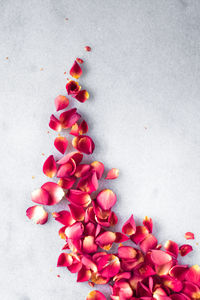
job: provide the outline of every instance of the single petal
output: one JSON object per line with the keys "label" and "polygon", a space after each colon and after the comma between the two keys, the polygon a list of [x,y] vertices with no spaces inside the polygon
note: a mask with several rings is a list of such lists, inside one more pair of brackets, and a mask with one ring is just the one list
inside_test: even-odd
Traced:
{"label": "single petal", "polygon": [[88,154],[88,155],[93,153],[95,146],[95,145],[92,139],[88,136],[82,135],[84,136],[78,136],[73,138],[72,143],[73,147],[77,150],[83,153]]}
{"label": "single petal", "polygon": [[68,141],[67,141],[66,137],[58,136],[60,137],[56,137],[54,141],[54,145],[57,150],[61,153],[64,154],[66,150],[68,145]]}
{"label": "single petal", "polygon": [[137,250],[132,247],[128,246],[122,246],[118,248],[118,257],[122,259],[132,260],[132,259],[136,258],[137,254]]}
{"label": "single petal", "polygon": [[50,155],[46,160],[43,165],[43,173],[47,176],[51,178],[52,178],[56,175],[57,169],[55,160],[53,156],[54,155]]}
{"label": "single petal", "polygon": [[190,281],[199,285],[200,283],[200,266],[196,264],[189,268],[188,272],[186,273],[185,280],[186,280]]}
{"label": "single petal", "polygon": [[97,196],[97,198],[96,200],[99,206],[104,210],[108,210],[112,208],[115,204],[117,200],[117,198],[115,194],[112,190],[108,189],[106,189],[102,190]]}
{"label": "single petal", "polygon": [[98,161],[94,161],[91,163],[91,167],[95,170],[97,174],[97,178],[100,179],[101,179],[102,176],[104,171],[104,167],[103,163],[102,163]]}
{"label": "single petal", "polygon": [[84,253],[89,253],[87,254],[94,253],[96,252],[98,247],[95,242],[94,236],[85,236],[83,240],[83,248],[82,248]]}
{"label": "single petal", "polygon": [[75,99],[82,103],[83,103],[89,98],[89,94],[87,90],[82,90],[78,92],[74,97]]}
{"label": "single petal", "polygon": [[56,111],[59,111],[65,109],[69,104],[69,100],[66,96],[60,95],[55,98],[55,103]]}
{"label": "single petal", "polygon": [[100,292],[96,290],[94,290],[90,292],[87,296],[86,300],[106,300],[106,297]]}
{"label": "single petal", "polygon": [[146,216],[143,221],[143,225],[148,229],[149,233],[152,233],[153,228],[153,224],[152,219]]}
{"label": "single petal", "polygon": [[185,256],[192,251],[193,251],[193,247],[192,246],[188,244],[183,244],[185,245],[181,245],[179,248],[179,252],[181,256]]}
{"label": "single petal", "polygon": [[116,179],[119,175],[119,169],[115,168],[111,168],[113,169],[109,170],[105,178],[105,179],[109,180]]}
{"label": "single petal", "polygon": [[49,127],[54,130],[58,132],[60,132],[62,130],[62,126],[59,120],[52,114],[50,118]]}
{"label": "single petal", "polygon": [[176,258],[178,257],[179,249],[178,244],[173,241],[169,240],[165,243],[164,247],[167,252],[172,255]]}
{"label": "single petal", "polygon": [[57,164],[61,165],[65,164],[72,158],[76,163],[77,166],[82,160],[83,156],[83,154],[75,151],[76,152],[71,152],[65,155],[64,157],[57,161]]}
{"label": "single petal", "polygon": [[71,214],[74,220],[75,219],[77,221],[83,221],[85,216],[85,210],[80,206],[76,206],[72,204],[67,205],[69,206]]}
{"label": "single petal", "polygon": [[77,57],[76,60],[79,64],[83,64],[84,62],[82,59]]}
{"label": "single petal", "polygon": [[116,282],[115,285],[116,290],[118,291],[119,299],[133,299],[131,298],[133,295],[133,291],[129,283],[126,281],[122,279],[122,280]]}
{"label": "single petal", "polygon": [[97,273],[92,273],[91,282],[94,284],[98,284],[103,285],[108,283],[110,279],[111,278],[106,278],[102,276],[99,272],[95,272]]}
{"label": "single petal", "polygon": [[47,205],[54,205],[61,201],[65,194],[62,188],[57,184],[53,182],[48,182],[44,184],[43,184],[41,188],[45,190],[49,193],[51,198],[51,202]]}
{"label": "single petal", "polygon": [[81,178],[77,186],[77,188],[81,190],[90,194],[98,189],[98,181],[97,176],[95,171],[94,170],[90,172],[89,171],[88,175],[85,176]]}
{"label": "single petal", "polygon": [[98,236],[95,241],[102,249],[106,250],[110,250],[110,247],[111,249],[113,243],[114,243],[116,238],[116,234],[115,233],[110,231],[107,231],[99,235]]}
{"label": "single petal", "polygon": [[133,215],[133,213],[130,218],[125,222],[122,228],[122,232],[125,234],[130,235],[134,234],[136,231],[136,227]]}
{"label": "single petal", "polygon": [[152,234],[148,234],[140,244],[140,249],[145,253],[146,253],[150,250],[155,248],[157,245],[157,239]]}
{"label": "single petal", "polygon": [[71,127],[74,124],[80,119],[81,115],[77,113],[77,109],[75,108],[73,108],[64,112],[60,115],[60,122],[62,126],[62,128],[66,129]]}
{"label": "single petal", "polygon": [[91,271],[84,266],[82,266],[82,267],[78,273],[77,276],[77,282],[83,282],[88,281],[91,277],[92,274]]}
{"label": "single petal", "polygon": [[83,234],[84,228],[83,224],[81,222],[78,222],[74,223],[66,228],[65,233],[68,238],[71,239],[77,240],[81,238]]}
{"label": "single petal", "polygon": [[71,67],[69,74],[70,72],[70,75],[76,79],[77,79],[81,76],[82,72],[82,70],[78,63],[76,62],[78,61],[74,61],[72,68]]}
{"label": "single petal", "polygon": [[172,277],[174,277],[182,281],[185,280],[185,276],[188,271],[189,267],[188,269],[188,266],[184,265],[176,265],[172,267],[169,271],[169,275]]}
{"label": "single petal", "polygon": [[151,254],[151,258],[152,260],[155,265],[163,265],[171,261],[172,259],[171,255],[170,255],[167,253],[161,250],[152,250]]}
{"label": "single petal", "polygon": [[130,237],[132,241],[136,244],[138,244],[142,242],[143,239],[144,241],[144,239],[149,233],[148,229],[144,226],[136,226],[136,232],[132,235]]}
{"label": "single petal", "polygon": [[78,83],[78,82],[71,80],[66,84],[66,89],[68,94],[71,95],[75,95],[80,91],[81,87]]}
{"label": "single petal", "polygon": [[66,164],[63,164],[59,166],[57,173],[57,177],[60,178],[65,178],[73,176],[76,170],[76,163],[73,159],[72,157]]}
{"label": "single petal", "polygon": [[58,259],[57,266],[58,267],[67,267],[71,265],[72,265],[73,261],[73,259],[71,255],[67,253],[61,253]]}
{"label": "single petal", "polygon": [[79,272],[82,267],[82,264],[80,259],[77,255],[73,253],[74,254],[71,254],[73,259],[73,263],[69,266],[67,267],[68,269],[71,273],[75,273]]}
{"label": "single petal", "polygon": [[45,190],[41,188],[38,189],[32,192],[31,197],[32,195],[32,201],[38,204],[47,205],[49,205],[50,201],[51,201],[50,194]]}
{"label": "single petal", "polygon": [[77,166],[76,171],[74,175],[74,176],[78,178],[83,177],[89,174],[89,172],[91,168],[91,166],[87,164],[81,164]]}
{"label": "single petal", "polygon": [[86,121],[84,119],[79,126],[79,134],[81,135],[85,135],[88,131],[88,125]]}
{"label": "single petal", "polygon": [[90,235],[95,236],[96,228],[95,224],[91,222],[88,222],[85,226],[85,235]]}
{"label": "single petal", "polygon": [[66,240],[67,238],[66,233],[65,235],[65,231],[68,226],[64,226],[60,228],[58,233],[59,233],[60,238]]}
{"label": "single petal", "polygon": [[115,243],[122,243],[130,239],[128,238],[130,237],[128,237],[124,234],[120,232],[116,232],[116,236]]}
{"label": "single petal", "polygon": [[66,196],[67,200],[71,203],[77,206],[87,207],[91,202],[91,198],[89,194],[85,192],[78,190],[71,190],[73,189],[69,190]]}
{"label": "single petal", "polygon": [[48,214],[44,209],[42,206],[37,205],[35,206],[29,207],[26,211],[26,216],[35,223],[38,224],[42,225],[46,223],[48,219]]}
{"label": "single petal", "polygon": [[71,135],[78,136],[79,134],[79,125],[76,123],[72,125],[70,133]]}
{"label": "single petal", "polygon": [[85,51],[90,52],[91,51],[91,47],[89,46],[85,46]]}
{"label": "single petal", "polygon": [[58,182],[59,187],[60,186],[64,189],[70,189],[74,184],[76,180],[76,178],[74,177],[69,177],[67,178],[60,178]]}
{"label": "single petal", "polygon": [[55,220],[66,226],[72,225],[75,221],[72,217],[70,213],[71,212],[65,211],[67,210],[63,210],[59,212],[53,212],[52,214]]}
{"label": "single petal", "polygon": [[68,238],[67,237],[68,246],[69,244],[69,249],[74,253],[82,253],[82,239],[78,238],[77,239],[73,238],[72,239]]}
{"label": "single petal", "polygon": [[191,232],[187,232],[185,233],[185,237],[188,241],[190,239],[194,239],[194,234]]}
{"label": "single petal", "polygon": [[103,256],[99,259],[97,264],[98,270],[102,276],[106,278],[110,278],[114,276],[119,273],[120,267],[120,262],[118,257],[112,254],[108,254]]}

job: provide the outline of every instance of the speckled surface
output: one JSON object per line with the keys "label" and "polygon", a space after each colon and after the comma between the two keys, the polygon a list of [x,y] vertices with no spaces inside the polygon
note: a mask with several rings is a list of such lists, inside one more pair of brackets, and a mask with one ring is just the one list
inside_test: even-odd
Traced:
{"label": "speckled surface", "polygon": [[[120,168],[120,177],[109,185],[119,195],[116,210],[122,222],[133,212],[138,224],[146,214],[154,219],[155,231],[161,243],[171,238],[181,244],[185,242],[183,234],[187,231],[193,231],[197,238],[192,244],[195,252],[184,259],[185,263],[200,263],[199,235],[200,193],[200,120],[200,2],[186,0],[172,1],[90,0],[8,1],[1,0],[0,51],[0,136],[1,172],[0,176],[1,188],[0,247],[0,298],[4,300],[43,300],[84,299],[91,288],[85,283],[76,283],[75,276],[64,270],[57,270],[55,265],[63,243],[57,235],[59,226],[52,219],[44,226],[35,226],[25,218],[25,209],[31,205],[30,192],[45,182],[46,178],[42,173],[42,165],[46,157],[52,153],[59,157],[53,146],[54,132],[47,133],[49,117],[54,110],[53,100],[59,93],[65,93],[66,76],[64,73],[71,65],[75,57],[79,56],[85,60],[84,73],[81,83],[90,91],[91,99],[84,104],[77,103],[77,107],[88,121],[91,135],[97,144],[93,157],[104,162],[107,168],[116,167]],[[87,53],[83,50],[85,45],[92,46],[92,52]],[[65,206],[62,202],[55,210]]]}

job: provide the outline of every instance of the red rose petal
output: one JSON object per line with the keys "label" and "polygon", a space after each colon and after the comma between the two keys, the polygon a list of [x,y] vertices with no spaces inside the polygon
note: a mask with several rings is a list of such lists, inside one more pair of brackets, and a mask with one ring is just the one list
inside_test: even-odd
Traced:
{"label": "red rose petal", "polygon": [[185,244],[183,246],[182,244],[179,248],[179,251],[181,256],[185,256],[192,251],[193,251],[193,249],[191,245]]}
{"label": "red rose petal", "polygon": [[65,232],[66,236],[70,239],[79,240],[82,236],[84,229],[84,227],[82,223],[81,222],[78,222],[74,223],[66,228]]}
{"label": "red rose petal", "polygon": [[74,176],[78,178],[83,177],[89,174],[89,172],[91,168],[91,166],[87,164],[81,164],[77,166],[76,171],[74,175]]}
{"label": "red rose petal", "polygon": [[43,184],[41,188],[47,191],[50,195],[51,199],[50,203],[47,204],[49,205],[54,205],[61,201],[65,194],[62,188],[57,184],[53,182],[48,182],[44,184]]}
{"label": "red rose petal", "polygon": [[91,47],[89,46],[85,46],[85,51],[90,52],[91,51]]}
{"label": "red rose petal", "polygon": [[97,245],[99,245],[102,249],[106,250],[110,250],[110,247],[111,249],[113,243],[114,243],[116,238],[116,234],[115,233],[110,231],[107,231],[99,235],[98,236],[95,241],[96,241]]}
{"label": "red rose petal", "polygon": [[58,136],[60,137],[56,137],[54,141],[54,145],[57,150],[61,153],[64,154],[66,150],[68,145],[68,141],[67,141],[66,137],[64,137]]}
{"label": "red rose petal", "polygon": [[83,240],[83,251],[84,253],[88,253],[89,254],[94,253],[96,252],[98,247],[97,246],[95,242],[94,236],[85,236]]}
{"label": "red rose petal", "polygon": [[90,292],[87,296],[86,300],[106,300],[106,297],[100,292],[96,290],[94,290]]}
{"label": "red rose petal", "polygon": [[32,192],[32,201],[38,204],[47,205],[49,205],[50,201],[51,201],[50,194],[45,190],[41,188],[39,189],[38,189]]}
{"label": "red rose petal", "polygon": [[69,100],[66,96],[60,95],[55,98],[55,103],[56,111],[59,111],[65,109],[69,104]]}
{"label": "red rose petal", "polygon": [[133,213],[130,218],[125,222],[122,228],[122,232],[125,234],[129,235],[133,235],[136,231],[136,227],[133,215]]}
{"label": "red rose petal", "polygon": [[103,163],[102,163],[98,161],[95,161],[91,163],[91,167],[95,170],[97,174],[97,178],[100,179],[101,179],[102,176],[104,171],[104,167]]}
{"label": "red rose petal", "polygon": [[79,64],[83,64],[85,62],[80,58],[76,58],[76,60]]}
{"label": "red rose petal", "polygon": [[148,229],[144,226],[136,226],[136,232],[132,235],[130,237],[132,241],[136,244],[137,244],[141,243],[144,239],[149,233]]}
{"label": "red rose petal", "polygon": [[185,237],[188,241],[190,239],[194,239],[194,234],[191,232],[187,232],[185,233]]}
{"label": "red rose petal", "polygon": [[81,135],[85,135],[88,131],[88,125],[86,121],[84,119],[79,126],[79,134]]}
{"label": "red rose petal", "polygon": [[52,114],[50,118],[49,127],[54,130],[58,132],[60,132],[62,130],[62,126],[59,120]]}
{"label": "red rose petal", "polygon": [[78,92],[74,97],[75,99],[82,103],[84,103],[87,99],[88,101],[89,95],[89,94],[87,90],[82,90]]}
{"label": "red rose petal", "polygon": [[95,146],[95,145],[92,139],[88,136],[83,135],[85,136],[80,136],[74,137],[74,140],[73,138],[72,143],[73,147],[79,151],[89,155],[90,154],[92,154],[94,150]]}
{"label": "red rose petal", "polygon": [[157,244],[157,239],[152,234],[148,234],[140,244],[140,249],[145,253],[146,253],[150,250],[156,248]]}
{"label": "red rose petal", "polygon": [[75,161],[71,158],[66,164],[63,164],[59,166],[57,173],[57,177],[60,178],[64,178],[73,176],[76,170],[76,165]]}
{"label": "red rose petal", "polygon": [[72,188],[72,187],[74,184],[76,180],[76,178],[74,177],[69,177],[67,178],[60,178],[58,182],[58,185],[62,187],[64,189],[68,189]]}
{"label": "red rose petal", "polygon": [[58,267],[66,267],[71,266],[73,262],[73,258],[70,254],[66,253],[61,253],[58,259],[57,266]]}
{"label": "red rose petal", "polygon": [[26,213],[27,217],[35,223],[38,224],[42,225],[46,223],[48,219],[48,214],[44,209],[42,206],[37,205],[35,206],[29,207],[26,211]]}
{"label": "red rose petal", "polygon": [[82,153],[76,152],[71,152],[69,153],[59,160],[58,159],[57,164],[62,165],[68,163],[71,158],[76,162],[76,166],[77,165],[82,161],[83,155]]}
{"label": "red rose petal", "polygon": [[120,267],[120,262],[117,256],[116,256],[112,254],[108,254],[103,256],[98,260],[97,264],[98,270],[102,276],[106,278],[110,278],[114,276],[119,273]]}
{"label": "red rose petal", "polygon": [[96,199],[99,206],[104,210],[108,210],[112,208],[115,204],[117,200],[115,193],[111,190],[109,189],[105,189],[103,190],[97,195],[97,199]]}
{"label": "red rose petal", "polygon": [[143,221],[143,225],[148,229],[149,233],[152,233],[153,228],[153,224],[152,219],[146,216]]}
{"label": "red rose petal", "polygon": [[73,108],[69,110],[64,112],[60,115],[60,122],[62,126],[62,128],[66,129],[71,127],[74,124],[80,119],[81,115],[77,113],[77,109],[75,108]]}
{"label": "red rose petal", "polygon": [[167,252],[172,255],[176,258],[178,257],[179,249],[178,244],[173,241],[169,240],[165,243],[164,247]]}
{"label": "red rose petal", "polygon": [[95,171],[91,171],[93,172],[89,172],[89,174],[81,178],[77,186],[77,188],[81,190],[90,194],[98,189],[98,181],[97,176]]}
{"label": "red rose petal", "polygon": [[82,70],[78,63],[76,62],[78,61],[74,61],[72,68],[71,67],[69,74],[70,72],[70,75],[76,79],[78,79],[82,74]]}
{"label": "red rose petal", "polygon": [[74,220],[75,219],[77,221],[83,221],[85,216],[85,211],[82,207],[73,205],[74,204],[70,204],[67,206],[69,206],[71,214]]}
{"label": "red rose petal", "polygon": [[115,168],[111,168],[113,169],[109,170],[105,178],[105,179],[110,180],[118,178],[119,174],[119,169]]}
{"label": "red rose petal", "polygon": [[85,192],[78,190],[71,190],[73,189],[69,190],[66,196],[67,200],[72,204],[73,204],[77,206],[87,207],[91,202],[91,198],[89,194]]}
{"label": "red rose petal", "polygon": [[78,83],[78,82],[71,80],[66,84],[66,88],[68,95],[75,95],[80,91],[81,87]]}
{"label": "red rose petal", "polygon": [[54,155],[50,155],[46,160],[43,165],[43,173],[47,176],[51,178],[52,178],[56,175],[57,169],[55,160],[53,156]]}

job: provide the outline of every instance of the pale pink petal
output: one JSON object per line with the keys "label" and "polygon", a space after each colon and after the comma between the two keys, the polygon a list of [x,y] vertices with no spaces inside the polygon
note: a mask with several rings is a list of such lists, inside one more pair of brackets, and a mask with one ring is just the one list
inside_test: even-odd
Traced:
{"label": "pale pink petal", "polygon": [[46,223],[48,219],[48,214],[44,209],[42,206],[37,205],[35,206],[29,207],[26,211],[26,216],[35,223],[38,224],[42,225]]}
{"label": "pale pink petal", "polygon": [[110,180],[118,178],[119,174],[119,169],[115,168],[111,168],[113,169],[109,170],[105,178],[105,179]]}
{"label": "pale pink petal", "polygon": [[62,126],[59,120],[52,114],[50,118],[49,127],[54,130],[58,132],[60,132],[62,130]]}
{"label": "pale pink petal", "polygon": [[50,194],[45,190],[41,188],[38,189],[32,192],[31,197],[32,197],[32,201],[38,204],[47,205],[51,202]]}
{"label": "pale pink petal", "polygon": [[117,198],[115,194],[112,190],[108,189],[106,189],[102,190],[97,196],[97,198],[96,200],[99,206],[104,210],[108,210],[112,208],[115,204],[117,200]]}
{"label": "pale pink petal", "polygon": [[61,201],[65,194],[62,188],[57,184],[53,182],[48,182],[44,184],[43,184],[41,188],[45,190],[49,193],[51,198],[51,202],[47,205],[54,205]]}

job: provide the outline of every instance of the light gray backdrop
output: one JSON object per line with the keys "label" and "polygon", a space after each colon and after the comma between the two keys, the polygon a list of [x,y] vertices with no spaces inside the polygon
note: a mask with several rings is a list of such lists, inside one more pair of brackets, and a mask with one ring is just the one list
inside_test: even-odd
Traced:
{"label": "light gray backdrop", "polygon": [[[118,194],[118,202],[115,208],[123,222],[133,212],[138,224],[146,214],[154,219],[156,235],[161,243],[171,238],[180,244],[185,242],[184,235],[185,231],[193,231],[197,239],[191,243],[194,247],[194,253],[189,255],[183,261],[190,264],[200,262],[199,236],[200,194],[200,21],[200,1],[184,0],[145,0],[64,0],[60,1],[56,0],[0,0],[0,114],[1,193],[0,240],[0,298],[4,300],[43,300],[84,299],[91,289],[86,283],[76,284],[74,275],[66,271],[56,269],[57,258],[63,243],[57,235],[59,225],[51,220],[44,226],[35,226],[25,218],[25,209],[31,205],[30,192],[47,180],[42,173],[42,165],[46,157],[52,153],[59,157],[53,146],[54,132],[47,133],[49,116],[55,110],[53,100],[59,94],[65,93],[66,77],[63,72],[68,71],[77,55],[85,60],[84,75],[80,82],[90,91],[91,99],[84,104],[76,103],[80,111],[87,119],[90,127],[90,135],[95,139],[96,147],[93,157],[104,162],[107,168],[116,167],[120,168],[120,178],[109,185]],[[92,52],[88,53],[83,50],[85,45],[92,46]],[[61,206],[53,209],[59,210]]]}

